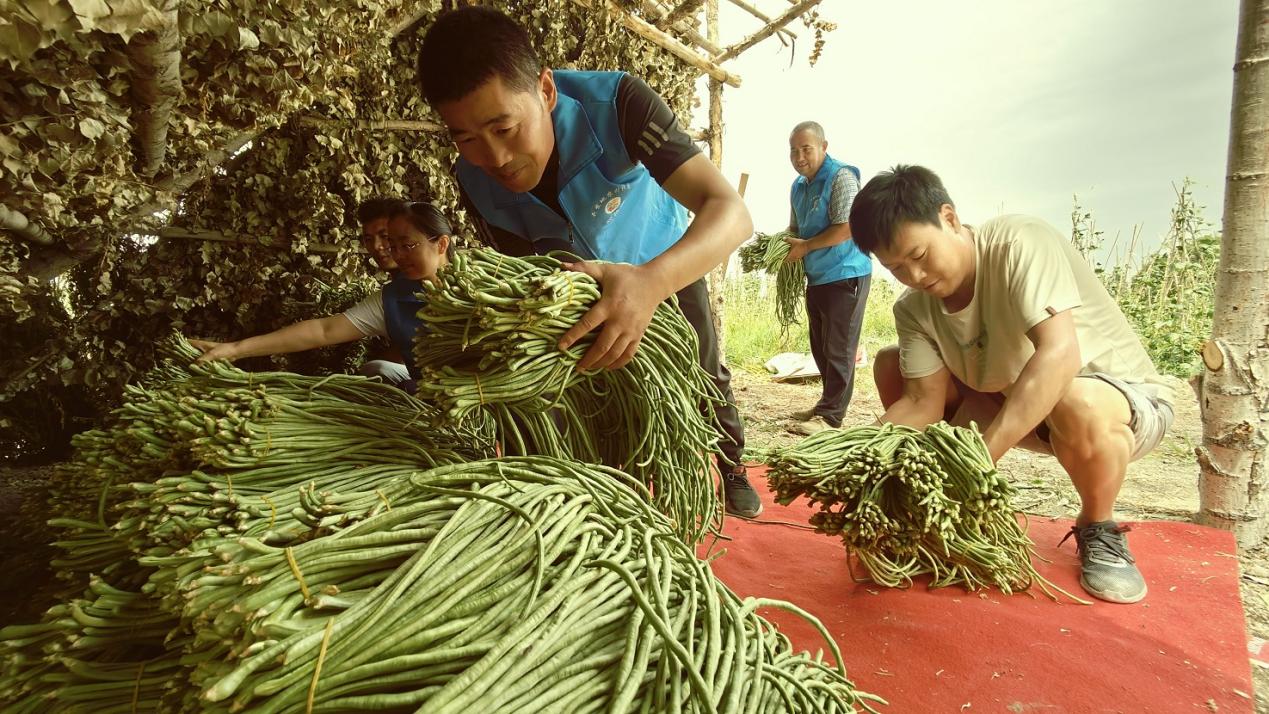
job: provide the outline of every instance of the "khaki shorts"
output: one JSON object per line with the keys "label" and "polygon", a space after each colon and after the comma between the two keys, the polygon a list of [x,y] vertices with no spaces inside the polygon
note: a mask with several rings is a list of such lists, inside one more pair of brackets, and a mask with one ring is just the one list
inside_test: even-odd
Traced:
{"label": "khaki shorts", "polygon": [[[1159,398],[1159,389],[1154,385],[1142,383],[1129,383],[1104,373],[1078,375],[1076,379],[1099,379],[1114,387],[1124,395],[1130,407],[1130,428],[1134,434],[1135,448],[1129,460],[1138,460],[1158,446],[1175,419],[1173,408],[1167,401]],[[971,421],[976,422],[982,431],[994,420],[1005,400],[1004,394],[976,392],[954,378],[962,403],[948,421],[959,426],[968,426]],[[1017,445],[1029,450],[1052,454],[1047,423],[1042,423]]]}

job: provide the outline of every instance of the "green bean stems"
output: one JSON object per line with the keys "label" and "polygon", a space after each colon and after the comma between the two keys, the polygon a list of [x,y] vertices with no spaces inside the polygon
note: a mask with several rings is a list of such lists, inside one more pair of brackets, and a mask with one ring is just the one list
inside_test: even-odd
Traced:
{"label": "green bean stems", "polygon": [[48,610],[39,623],[0,628],[0,699],[9,711],[122,712],[234,712],[397,711],[832,712],[870,709],[876,698],[857,691],[845,675],[839,650],[825,633],[831,659],[796,652],[757,611],[776,606],[806,615],[788,603],[738,598],[718,582],[641,479],[614,469],[548,456],[485,458],[493,437],[479,418],[471,426],[436,428],[437,409],[366,379],[242,373],[225,365],[184,365],[194,355],[179,340],[169,347],[176,358],[131,393],[110,427],[83,437],[59,487],[62,566],[81,590]]}
{"label": "green bean stems", "polygon": [[[43,645],[43,667],[8,659],[0,694],[22,712],[92,693],[111,711],[301,712],[331,711],[528,712],[840,712],[868,710],[881,699],[858,691],[846,677],[840,651],[818,622],[787,602],[736,598],[676,534],[670,520],[652,507],[642,484],[620,471],[547,457],[508,457],[403,472],[341,492],[304,490],[296,519],[314,524],[338,512],[340,525],[283,547],[208,530],[172,559],[149,558],[153,582],[170,583],[165,599],[114,590],[93,579],[99,603],[56,606],[40,625],[0,629],[4,649],[26,655]],[[808,618],[824,636],[832,660],[793,651],[790,642],[756,612],[761,608],[783,608]],[[92,638],[98,643],[74,661],[59,652]]]}
{"label": "green bean stems", "polygon": [[784,241],[786,237],[798,238],[798,234],[788,231],[782,231],[771,234],[758,233],[753,240],[740,248],[742,268],[745,272],[764,272],[776,278],[776,316],[783,330],[800,322],[805,310],[806,277],[802,261],[785,262],[791,247]]}
{"label": "green bean stems", "polygon": [[931,575],[931,588],[960,584],[971,591],[992,585],[1007,593],[1026,590],[1035,584],[1054,600],[1058,592],[1076,602],[1085,602],[1043,578],[1032,565],[1033,545],[1011,504],[1016,489],[996,470],[978,430],[937,423],[922,431],[888,424],[824,430],[790,447],[773,449],[765,458],[771,466],[769,479],[780,503],[787,504],[803,496],[819,508],[810,521],[820,533],[841,537],[849,555],[860,561],[873,581],[891,587],[908,587],[916,576]]}
{"label": "green bean stems", "polygon": [[554,456],[619,467],[648,487],[658,508],[670,516],[682,538],[695,542],[720,521],[721,510],[714,486],[712,454],[716,454],[718,435],[712,407],[720,398],[713,382],[699,366],[697,336],[673,300],[657,308],[633,360],[620,370],[578,370],[577,363],[596,338],[593,332],[564,352],[557,348],[558,341],[600,297],[600,285],[586,274],[562,270],[559,260],[545,256],[513,258],[485,249],[460,250],[434,283],[425,283],[425,305],[419,314],[426,326],[415,343],[414,359],[422,374],[418,388],[420,398],[438,404],[450,422],[494,423],[504,454]]}
{"label": "green bean stems", "polygon": [[291,551],[252,545],[194,580],[188,613],[227,633],[259,633],[233,647],[227,660],[209,662],[194,674],[209,711],[300,712],[309,700],[313,711],[397,710],[511,712],[549,711],[818,712],[852,711],[876,699],[856,691],[846,678],[836,646],[826,638],[836,664],[793,652],[787,640],[755,612],[760,607],[790,605],[735,597],[675,534],[668,518],[651,508],[640,483],[619,471],[546,457],[515,457],[442,467],[408,477],[408,486],[394,485],[392,507],[338,533],[295,546]]}
{"label": "green bean stems", "polygon": [[[141,386],[130,386],[126,402],[113,415],[113,425],[75,436],[76,458],[60,470],[52,503],[66,556],[54,563],[64,575],[91,573],[112,576],[129,564],[125,553],[156,547],[179,548],[207,528],[238,533],[267,520],[275,521],[278,507],[285,516],[301,483],[332,485],[373,477],[374,467],[408,464],[418,469],[493,455],[493,433],[476,425],[438,426],[436,409],[393,387],[366,378],[344,375],[316,378],[284,373],[247,373],[221,362],[189,364],[199,353],[178,337],[163,348],[169,360]],[[120,512],[107,528],[107,515]]]}

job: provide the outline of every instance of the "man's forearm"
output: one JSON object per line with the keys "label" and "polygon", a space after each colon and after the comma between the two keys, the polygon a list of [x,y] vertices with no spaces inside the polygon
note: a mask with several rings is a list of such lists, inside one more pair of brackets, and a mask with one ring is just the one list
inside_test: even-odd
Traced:
{"label": "man's forearm", "polygon": [[1036,351],[1021,372],[1001,410],[983,434],[993,460],[998,460],[1049,415],[1070,386],[1079,370],[1080,364],[1078,344]]}
{"label": "man's forearm", "polygon": [[297,352],[324,346],[331,343],[327,340],[322,318],[304,321],[287,326],[270,333],[254,336],[234,343],[234,358],[239,358]]}
{"label": "man's forearm", "polygon": [[657,280],[657,287],[663,299],[692,283],[726,260],[731,253],[753,233],[753,224],[747,209],[739,198],[722,196],[707,199],[696,214],[682,238],[662,254],[644,266]]}
{"label": "man's forearm", "polygon": [[845,242],[852,239],[852,235],[849,223],[833,224],[816,235],[807,240],[807,248],[810,250],[817,250],[834,246]]}

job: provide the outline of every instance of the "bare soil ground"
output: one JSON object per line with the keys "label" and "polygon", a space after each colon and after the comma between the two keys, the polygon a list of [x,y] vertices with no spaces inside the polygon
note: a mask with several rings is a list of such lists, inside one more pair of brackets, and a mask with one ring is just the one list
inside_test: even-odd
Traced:
{"label": "bare soil ground", "polygon": [[[1117,517],[1126,521],[1163,520],[1192,521],[1198,509],[1197,470],[1193,447],[1201,441],[1202,426],[1197,402],[1189,386],[1177,381],[1175,388],[1178,400],[1175,422],[1171,432],[1153,453],[1131,465],[1117,507]],[[794,443],[802,437],[787,432],[790,412],[811,408],[820,395],[820,382],[775,383],[766,375],[737,370],[733,380],[733,390],[746,424],[747,449],[752,452],[767,447]],[[1076,517],[1080,500],[1065,473],[1053,457],[1016,449],[1001,459],[1000,468],[1014,479],[1020,491],[1018,507],[1028,513],[1051,517]],[[1269,546],[1265,545],[1239,555],[1242,576],[1240,583],[1249,636],[1269,641]],[[872,422],[883,411],[867,369],[861,369],[854,396],[844,422],[847,426]],[[1252,664],[1257,712],[1269,712],[1269,669]]]}
{"label": "bare soil ground", "polygon": [[[0,568],[6,587],[0,590],[0,625],[33,621],[50,605],[57,586],[49,562],[57,553],[49,543],[52,534],[42,522],[50,516],[43,501],[52,467],[18,468],[0,467]],[[1176,425],[1163,444],[1145,459],[1132,465],[1119,502],[1119,516],[1126,520],[1191,520],[1198,508],[1197,473],[1192,447],[1202,438],[1198,407],[1189,388],[1179,384]],[[736,399],[746,419],[749,448],[756,449],[794,442],[800,438],[786,431],[789,413],[812,406],[819,394],[819,382],[796,384],[772,382],[766,375],[737,371],[734,381]],[[1001,468],[1015,479],[1021,492],[1019,507],[1029,513],[1057,517],[1074,517],[1079,501],[1064,472],[1052,457],[1017,450],[1003,458]],[[1242,570],[1241,589],[1249,636],[1269,640],[1269,546],[1239,555]],[[882,411],[867,373],[862,372],[845,424],[869,423]],[[1269,713],[1269,669],[1253,666],[1257,711]]]}

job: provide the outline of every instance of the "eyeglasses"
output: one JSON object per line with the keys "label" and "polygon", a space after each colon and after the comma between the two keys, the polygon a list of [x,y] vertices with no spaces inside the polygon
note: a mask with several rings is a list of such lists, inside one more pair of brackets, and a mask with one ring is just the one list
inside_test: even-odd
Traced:
{"label": "eyeglasses", "polygon": [[[421,241],[414,240],[407,242],[402,242],[392,241],[390,248],[390,252],[395,253],[406,253],[411,252],[424,243]],[[435,243],[438,238],[430,238],[425,241],[431,243]]]}

